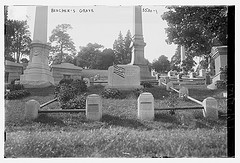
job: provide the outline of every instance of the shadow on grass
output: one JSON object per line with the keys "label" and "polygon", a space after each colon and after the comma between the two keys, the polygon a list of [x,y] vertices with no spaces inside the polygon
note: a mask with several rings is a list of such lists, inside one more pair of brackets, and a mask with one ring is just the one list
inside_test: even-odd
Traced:
{"label": "shadow on grass", "polygon": [[109,125],[119,126],[128,128],[139,129],[145,129],[149,130],[152,129],[148,127],[141,123],[136,119],[132,119],[122,118],[117,116],[113,116],[108,114],[105,114],[104,116],[103,114],[102,121],[108,124]]}
{"label": "shadow on grass", "polygon": [[171,115],[168,113],[156,113],[155,115],[155,119],[154,120],[159,122],[166,123],[171,123],[176,125],[180,125],[181,123],[177,118],[176,116],[172,115]]}
{"label": "shadow on grass", "polygon": [[57,126],[55,125],[63,127],[66,126],[63,121],[57,118],[49,116],[46,114],[40,114],[36,120],[33,121],[38,122],[45,124],[47,124],[51,126]]}

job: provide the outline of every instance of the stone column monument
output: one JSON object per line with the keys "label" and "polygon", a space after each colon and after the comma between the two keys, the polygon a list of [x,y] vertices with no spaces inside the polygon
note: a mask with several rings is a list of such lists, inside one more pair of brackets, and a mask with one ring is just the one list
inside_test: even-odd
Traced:
{"label": "stone column monument", "polygon": [[20,83],[24,85],[27,88],[38,88],[47,87],[53,84],[54,84],[54,80],[48,64],[48,59],[50,47],[47,43],[47,27],[48,11],[48,7],[46,6],[38,6],[37,5],[36,10],[33,40],[30,46],[30,60],[28,65],[23,75],[20,76]]}
{"label": "stone column monument", "polygon": [[144,48],[146,45],[143,38],[142,21],[142,10],[141,6],[135,6],[134,9],[134,22],[133,35],[134,33],[133,40],[133,50],[131,62],[132,65],[135,65],[140,67],[140,79],[142,80],[152,78],[149,70],[147,65],[147,61],[144,57]]}

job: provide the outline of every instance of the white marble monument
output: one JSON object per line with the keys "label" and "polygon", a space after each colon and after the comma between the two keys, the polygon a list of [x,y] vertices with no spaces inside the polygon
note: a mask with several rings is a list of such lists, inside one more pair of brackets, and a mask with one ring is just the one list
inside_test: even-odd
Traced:
{"label": "white marble monument", "polygon": [[52,72],[50,72],[50,68],[48,64],[48,59],[50,47],[47,43],[47,25],[48,11],[48,7],[46,6],[38,6],[37,5],[36,10],[33,40],[30,47],[30,60],[26,69],[23,74],[23,75],[20,76],[20,83],[23,84],[25,88],[38,88],[47,87],[55,83],[52,75]]}
{"label": "white marble monument", "polygon": [[133,16],[134,14],[134,22],[133,35],[134,33],[133,40],[133,51],[131,61],[131,65],[135,65],[140,67],[140,79],[142,80],[151,78],[152,80],[153,78],[147,64],[147,60],[144,57],[144,47],[146,46],[146,42],[145,44],[143,36],[142,17],[142,10],[141,6],[135,6]]}

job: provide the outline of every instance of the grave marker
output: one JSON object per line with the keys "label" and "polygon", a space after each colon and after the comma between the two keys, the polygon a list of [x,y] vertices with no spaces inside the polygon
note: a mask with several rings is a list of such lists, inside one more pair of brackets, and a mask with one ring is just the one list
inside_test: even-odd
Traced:
{"label": "grave marker", "polygon": [[166,86],[166,90],[168,90],[169,91],[171,86],[172,88],[173,86],[173,82],[171,81],[169,82],[168,82]]}
{"label": "grave marker", "polygon": [[199,69],[199,75],[200,77],[204,77],[205,79],[206,74],[206,70],[205,69],[201,69],[200,71]]}
{"label": "grave marker", "polygon": [[88,96],[86,100],[86,118],[90,120],[101,120],[102,116],[102,101],[100,96],[96,94],[92,94]]}
{"label": "grave marker", "polygon": [[188,88],[184,87],[182,87],[179,91],[179,96],[180,98],[184,98],[188,96],[189,94]]}
{"label": "grave marker", "polygon": [[143,94],[142,92],[138,98],[138,119],[143,120],[153,120],[154,118],[154,98],[152,94],[147,92],[144,92]]}
{"label": "grave marker", "polygon": [[204,107],[203,114],[204,117],[207,118],[215,120],[218,119],[217,101],[216,99],[212,97],[207,97],[209,98],[204,99],[202,103]]}
{"label": "grave marker", "polygon": [[34,100],[30,100],[26,102],[25,107],[25,113],[24,115],[25,119],[29,120],[33,120],[37,118],[38,116],[38,110],[40,109],[40,105],[38,101]]}
{"label": "grave marker", "polygon": [[83,79],[85,82],[88,88],[89,86],[90,88],[91,83],[90,85],[90,79],[88,78],[83,78]]}

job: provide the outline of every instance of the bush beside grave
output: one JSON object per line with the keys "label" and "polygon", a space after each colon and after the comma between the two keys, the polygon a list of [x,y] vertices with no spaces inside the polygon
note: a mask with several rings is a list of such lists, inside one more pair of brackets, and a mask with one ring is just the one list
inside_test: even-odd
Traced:
{"label": "bush beside grave", "polygon": [[75,98],[71,99],[68,101],[62,104],[61,107],[63,109],[85,109],[86,105],[86,96],[84,95],[81,95],[77,96]]}
{"label": "bush beside grave", "polygon": [[20,90],[24,90],[24,86],[21,84],[13,84],[15,83],[11,84],[13,83],[9,84],[6,86],[6,89],[9,89],[11,91]]}
{"label": "bush beside grave", "polygon": [[8,100],[13,100],[22,98],[30,95],[30,92],[26,90],[13,90],[15,91],[7,92],[5,95],[5,99]]}
{"label": "bush beside grave", "polygon": [[118,89],[112,88],[106,88],[108,89],[103,89],[105,90],[101,92],[101,96],[104,98],[108,98],[117,99],[121,97],[121,93]]}
{"label": "bush beside grave", "polygon": [[152,88],[154,86],[149,82],[142,82],[141,85],[145,88]]}
{"label": "bush beside grave", "polygon": [[74,109],[85,108],[85,102],[86,98],[82,95],[87,89],[86,83],[82,80],[76,79],[78,80],[68,79],[64,79],[59,82],[59,83],[55,88],[55,95],[59,102],[60,102],[62,110],[63,109]]}

